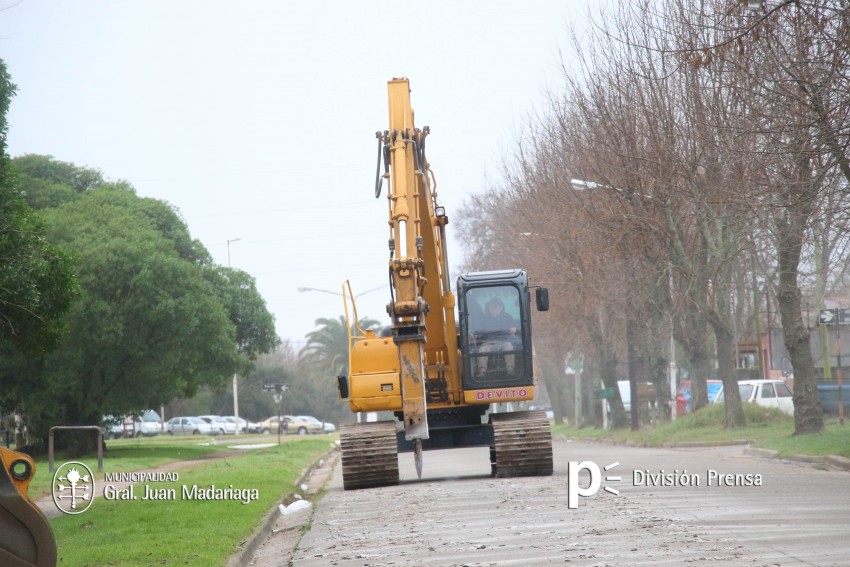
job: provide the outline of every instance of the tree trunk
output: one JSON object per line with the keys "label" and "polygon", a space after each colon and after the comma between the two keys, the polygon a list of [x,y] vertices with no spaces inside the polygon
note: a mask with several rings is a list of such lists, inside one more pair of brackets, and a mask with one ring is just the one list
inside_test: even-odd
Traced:
{"label": "tree trunk", "polygon": [[735,368],[734,353],[734,336],[729,332],[728,327],[717,324],[714,328],[717,345],[718,370],[723,383],[725,414],[725,427],[730,429],[744,427],[746,423],[741,400]]}
{"label": "tree trunk", "polygon": [[[556,424],[564,424],[566,402],[565,397],[565,377],[563,365],[563,357],[554,356],[556,357],[546,357],[540,359],[540,367],[542,374],[542,378],[546,388]],[[561,363],[557,364],[560,359]]]}
{"label": "tree trunk", "polygon": [[682,318],[681,324],[677,325],[679,342],[692,364],[693,368],[690,387],[691,407],[692,412],[708,405],[707,386],[706,381],[710,375],[711,360],[708,349],[709,330],[707,321],[700,314],[689,309]]}
{"label": "tree trunk", "polygon": [[804,229],[804,215],[796,209],[799,205],[792,204],[787,208],[788,216],[787,222],[781,223],[782,230],[778,230],[779,276],[778,300],[784,334],[785,346],[789,354],[794,372],[794,388],[793,395],[795,410],[795,434],[807,434],[821,432],[824,428],[823,413],[816,387],[816,374],[810,348],[810,334],[803,321],[801,307],[801,294],[798,283],[798,268],[802,246]]}
{"label": "tree trunk", "polygon": [[715,333],[718,371],[723,384],[725,413],[725,427],[729,429],[744,427],[746,422],[741,401],[736,370],[735,345],[736,338],[732,331],[734,316],[731,306],[732,272],[730,266],[718,272],[715,282],[717,289],[715,296],[715,307],[710,313],[709,320]]}

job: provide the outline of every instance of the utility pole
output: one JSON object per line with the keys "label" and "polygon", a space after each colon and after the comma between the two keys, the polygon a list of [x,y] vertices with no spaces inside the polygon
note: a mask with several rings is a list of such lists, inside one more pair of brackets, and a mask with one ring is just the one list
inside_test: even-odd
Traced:
{"label": "utility pole", "polygon": [[[233,393],[234,417],[236,421],[236,433],[238,436],[241,432],[241,424],[239,419],[238,390],[238,373],[234,373],[232,381]],[[231,268],[230,244],[233,242],[240,241],[241,237],[233,239],[227,240],[227,254],[228,268]]]}

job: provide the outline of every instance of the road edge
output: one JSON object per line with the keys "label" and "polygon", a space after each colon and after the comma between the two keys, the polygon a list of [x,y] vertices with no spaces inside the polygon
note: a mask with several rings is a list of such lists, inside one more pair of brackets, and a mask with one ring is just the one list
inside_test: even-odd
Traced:
{"label": "road edge", "polygon": [[[694,442],[664,443],[658,447],[665,448],[688,448],[734,446],[743,446],[743,455],[791,461],[805,463],[829,465],[839,469],[850,471],[850,458],[837,455],[807,455],[803,454],[787,456],[779,456],[779,452],[771,449],[751,447],[752,440],[736,440],[721,442]],[[586,439],[559,435],[552,440],[575,441],[592,442],[633,447],[641,447],[634,442],[620,442],[609,439]]]}
{"label": "road edge", "polygon": [[804,463],[819,464],[829,465],[844,470],[850,471],[850,459],[837,455],[803,455],[779,456],[779,452],[775,450],[748,446],[744,448],[744,454],[750,456],[754,456],[775,459],[786,460]]}
{"label": "road edge", "polygon": [[[258,528],[240,545],[240,550],[233,554],[224,565],[224,567],[242,567],[250,564],[260,546],[271,536],[280,513],[278,502],[263,516]],[[314,460],[309,466],[304,469],[298,479],[293,483],[293,487],[299,487],[307,482],[314,473],[318,469],[326,462],[334,459],[337,448],[333,447]],[[316,507],[313,507],[305,523],[309,522]],[[323,487],[326,481],[322,481]],[[283,499],[283,494],[279,500]]]}

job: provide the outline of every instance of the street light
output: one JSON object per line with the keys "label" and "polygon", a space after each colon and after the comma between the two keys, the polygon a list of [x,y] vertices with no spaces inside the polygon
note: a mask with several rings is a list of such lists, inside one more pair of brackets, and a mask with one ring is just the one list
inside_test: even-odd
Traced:
{"label": "street light", "polygon": [[[582,191],[588,189],[593,189],[599,187],[600,185],[594,182],[584,180],[580,179],[571,179],[570,183],[573,189],[577,191]],[[608,186],[600,186],[602,187],[606,187]]]}
{"label": "street light", "polygon": [[[311,291],[316,292],[326,293],[343,297],[343,293],[318,288],[310,287],[303,287],[299,286],[296,290],[300,293],[311,292]],[[383,285],[367,290],[357,294],[353,298],[355,299],[369,293],[388,287],[389,284],[383,284]]]}
{"label": "street light", "polygon": [[227,264],[230,269],[231,266],[230,245],[232,242],[236,242],[241,240],[241,238],[236,238],[234,239],[230,239],[226,241],[227,245]]}
{"label": "street light", "polygon": [[[237,435],[241,433],[241,424],[239,419],[238,400],[238,373],[234,373],[233,378],[233,393],[234,415],[236,422],[236,433]],[[241,240],[241,238],[236,238],[226,240],[227,248],[227,263],[229,269],[231,265],[230,244]]]}
{"label": "street light", "polygon": [[343,294],[339,292],[335,292],[327,290],[317,288],[309,287],[302,287],[298,286],[297,291],[300,293],[310,292],[312,291],[326,293],[339,296],[343,296]]}
{"label": "street light", "polygon": [[745,7],[749,12],[764,12],[765,17],[782,8],[795,2],[797,0],[746,0]]}

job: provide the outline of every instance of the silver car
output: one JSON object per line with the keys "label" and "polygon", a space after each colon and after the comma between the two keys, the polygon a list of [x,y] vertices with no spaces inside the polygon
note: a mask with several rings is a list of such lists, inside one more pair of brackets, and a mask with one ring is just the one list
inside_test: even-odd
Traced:
{"label": "silver car", "polygon": [[212,415],[201,415],[200,418],[209,423],[213,428],[215,434],[236,434],[236,425],[234,422],[230,422],[224,417]]}
{"label": "silver car", "polygon": [[205,421],[197,417],[176,417],[169,420],[166,424],[166,430],[168,434],[175,435],[211,435],[215,434],[212,426]]}
{"label": "silver car", "polygon": [[[260,433],[261,429],[259,424],[254,422],[250,422],[241,417],[238,418],[239,425],[239,429],[240,433]],[[225,419],[229,422],[236,424],[237,418],[233,416],[225,416]]]}

